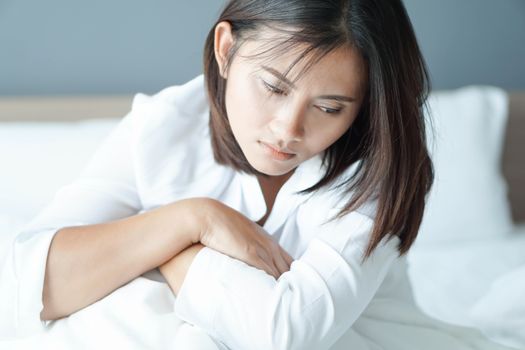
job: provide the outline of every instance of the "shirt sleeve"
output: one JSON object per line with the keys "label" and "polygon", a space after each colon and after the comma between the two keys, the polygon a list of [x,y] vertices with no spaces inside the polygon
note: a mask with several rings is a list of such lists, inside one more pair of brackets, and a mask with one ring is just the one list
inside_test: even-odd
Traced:
{"label": "shirt sleeve", "polygon": [[133,110],[123,117],[98,148],[77,179],[71,183],[59,189],[50,203],[32,220],[20,229],[16,235],[0,269],[0,338],[29,336],[44,330],[52,321],[44,321],[39,318],[43,308],[42,295],[46,263],[50,244],[59,228],[91,224],[114,220],[135,214],[141,209],[133,168],[133,151],[132,147],[134,116]]}
{"label": "shirt sleeve", "polygon": [[261,270],[207,247],[200,250],[191,264],[174,304],[175,313],[185,321],[199,326],[232,349],[328,349],[344,334],[360,315],[373,297],[387,273],[393,261],[399,256],[397,248],[399,237],[385,238],[365,262],[360,261],[369,239],[373,221],[370,217],[356,212],[351,212],[335,223],[326,224],[309,243],[305,251],[278,280]]}

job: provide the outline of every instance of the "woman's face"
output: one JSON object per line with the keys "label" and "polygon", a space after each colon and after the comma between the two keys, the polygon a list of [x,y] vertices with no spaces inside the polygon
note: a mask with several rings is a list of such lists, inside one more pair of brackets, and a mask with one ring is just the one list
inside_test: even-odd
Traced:
{"label": "woman's face", "polygon": [[[255,59],[247,59],[242,56],[259,52],[261,43],[256,41],[247,41],[238,51],[227,72],[222,74],[227,80],[225,102],[228,118],[235,138],[250,164],[259,172],[272,176],[286,175],[292,171],[301,163],[325,150],[347,131],[357,116],[363,97],[367,82],[365,67],[361,57],[356,51],[350,48],[340,48],[326,55],[306,72],[294,83],[289,82],[280,76],[298,55],[300,48],[276,58],[266,65]],[[226,50],[224,41],[228,39],[227,32],[217,35],[216,27],[216,50]],[[288,77],[294,77],[305,62],[301,61],[289,72]],[[270,37],[273,32],[266,32]]]}

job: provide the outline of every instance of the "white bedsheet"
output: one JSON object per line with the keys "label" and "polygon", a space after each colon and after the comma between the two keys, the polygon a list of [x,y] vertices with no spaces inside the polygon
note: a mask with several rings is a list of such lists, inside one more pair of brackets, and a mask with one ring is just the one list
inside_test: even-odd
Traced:
{"label": "white bedsheet", "polygon": [[489,338],[504,344],[525,350],[525,225],[520,225],[512,233],[499,237],[461,244],[426,247],[414,247],[409,256],[410,268],[410,276],[413,284],[416,301],[428,314],[446,321],[480,328]]}
{"label": "white bedsheet", "polygon": [[[67,317],[53,322],[45,333],[24,339],[0,340],[0,349],[54,349],[103,349],[116,347],[126,349],[197,349],[208,350],[224,349],[223,344],[218,344],[199,328],[178,319],[173,313],[173,305],[175,297],[156,268],[146,273],[116,290],[104,298]],[[2,264],[18,228],[24,224],[22,220],[0,216],[0,264]]]}
{"label": "white bedsheet", "polygon": [[22,340],[0,341],[0,349],[107,349],[111,348],[134,349],[196,349],[211,350],[222,349],[204,331],[178,319],[172,312],[173,296],[166,284],[141,276],[115,291],[106,297],[66,318],[54,321],[47,332]]}
{"label": "white bedsheet", "polygon": [[[410,254],[410,273],[417,302],[426,312],[445,321],[478,327],[489,337],[501,343],[520,349],[525,347],[525,263],[525,225],[512,234],[501,238],[451,246],[416,247]],[[54,322],[48,332],[23,340],[0,340],[0,349],[56,349],[121,347],[127,349],[223,349],[222,345],[216,343],[201,330],[176,318],[173,313],[174,296],[158,271],[152,270],[118,289],[106,297],[68,317]],[[0,218],[0,257],[2,261],[16,230],[17,222]]]}

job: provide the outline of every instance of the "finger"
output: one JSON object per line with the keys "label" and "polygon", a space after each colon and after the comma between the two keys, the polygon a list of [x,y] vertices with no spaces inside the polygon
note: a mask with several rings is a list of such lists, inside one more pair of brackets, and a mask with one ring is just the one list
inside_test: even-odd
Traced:
{"label": "finger", "polygon": [[281,274],[278,267],[276,265],[273,259],[274,258],[271,258],[271,262],[267,264],[270,268],[271,272],[270,274],[274,276],[277,279]]}
{"label": "finger", "polygon": [[274,277],[277,279],[284,273],[288,271],[289,269],[286,262],[281,254],[281,250],[279,245],[274,243],[275,244],[270,245],[268,251],[264,251],[263,253],[266,257],[266,255],[270,255],[271,259],[271,262],[273,266],[277,271],[277,275]]}
{"label": "finger", "polygon": [[267,273],[271,275],[276,279],[278,278],[280,274],[276,267],[272,264],[270,264],[264,263],[266,267],[265,270]]}
{"label": "finger", "polygon": [[289,268],[294,260],[282,247],[280,250],[281,254],[288,266]]}
{"label": "finger", "polygon": [[274,264],[277,268],[279,272],[280,275],[288,271],[289,269],[289,267],[281,254],[280,250],[273,255],[274,259]]}
{"label": "finger", "polygon": [[252,260],[254,260],[252,264],[250,264],[250,265],[266,272],[266,273],[275,277],[279,274],[277,270],[273,265],[273,263],[268,263],[267,260],[266,260],[259,256]]}
{"label": "finger", "polygon": [[276,255],[271,253],[273,252],[268,252],[264,249],[260,249],[259,251],[259,255],[260,257],[270,269],[270,274],[274,276],[277,279],[280,275],[279,269],[276,265],[274,259],[274,255]]}

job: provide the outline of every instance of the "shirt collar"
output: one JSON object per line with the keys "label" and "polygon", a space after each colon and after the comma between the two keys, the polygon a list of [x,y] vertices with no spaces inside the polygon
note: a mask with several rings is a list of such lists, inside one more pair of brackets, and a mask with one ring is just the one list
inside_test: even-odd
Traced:
{"label": "shirt collar", "polygon": [[[324,175],[327,167],[322,165],[322,159],[323,153],[321,152],[298,165],[291,177],[286,182],[281,188],[275,201],[280,200],[290,201],[290,203],[298,204],[308,198],[312,194],[297,194],[297,192],[308,188],[316,184]],[[267,209],[263,193],[257,178],[255,175],[242,172],[238,172],[240,179],[245,200],[245,205],[247,209],[247,215],[252,221],[256,221],[262,218],[266,213]],[[294,210],[294,207],[290,207],[289,210]]]}
{"label": "shirt collar", "polygon": [[322,152],[301,163],[296,169],[292,175],[283,186],[282,191],[292,196],[306,196],[295,193],[308,188],[314,185],[325,175],[326,167],[322,165]]}

